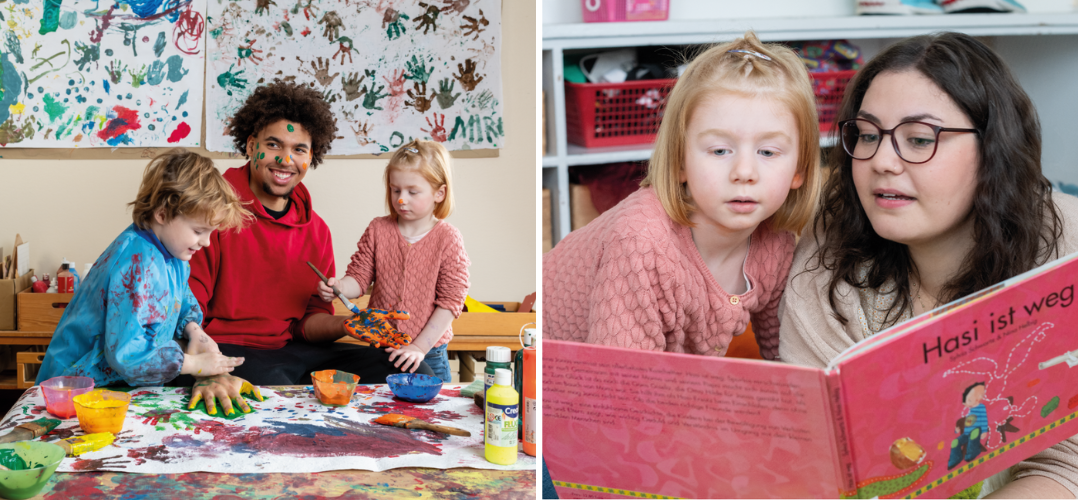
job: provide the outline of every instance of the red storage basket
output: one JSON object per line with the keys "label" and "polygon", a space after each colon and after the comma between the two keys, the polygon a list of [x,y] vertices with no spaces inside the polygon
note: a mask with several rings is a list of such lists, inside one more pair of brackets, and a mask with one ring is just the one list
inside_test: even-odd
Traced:
{"label": "red storage basket", "polygon": [[669,0],[581,0],[583,18],[584,22],[613,22],[636,21],[660,21],[668,19],[669,9]]}
{"label": "red storage basket", "polygon": [[[660,79],[614,83],[580,84],[567,82],[565,86],[566,98],[566,125],[568,142],[590,148],[644,144],[651,144],[655,139],[669,92],[677,79]],[[809,73],[816,99],[820,131],[823,135],[830,131],[848,83],[856,73],[856,70]]]}
{"label": "red storage basket", "polygon": [[843,71],[823,72],[810,73],[814,93],[816,97],[819,125],[821,134],[825,134],[830,131],[836,116],[847,86],[849,82],[856,73],[856,70],[847,70]]}
{"label": "red storage basket", "polygon": [[587,83],[581,84],[566,82],[566,124],[568,142],[589,148],[641,144],[648,144],[654,141],[661,119],[666,98],[676,80],[671,79],[633,81],[621,83]]}

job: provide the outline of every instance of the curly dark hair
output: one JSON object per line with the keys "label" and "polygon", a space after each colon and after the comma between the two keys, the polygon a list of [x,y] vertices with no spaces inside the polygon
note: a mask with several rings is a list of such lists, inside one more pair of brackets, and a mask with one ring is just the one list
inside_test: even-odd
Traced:
{"label": "curly dark hair", "polygon": [[230,134],[233,138],[235,149],[246,157],[247,140],[250,136],[256,135],[269,125],[279,120],[284,119],[300,124],[311,136],[311,168],[317,167],[322,161],[324,156],[331,148],[331,143],[337,131],[336,120],[328,104],[317,90],[302,85],[276,80],[273,83],[259,87],[249,96],[243,106],[235,113],[230,123]]}
{"label": "curly dark hair", "polygon": [[[837,137],[837,123],[856,117],[870,84],[881,72],[915,70],[937,84],[967,116],[977,131],[980,163],[972,209],[974,244],[955,275],[943,287],[939,298],[943,304],[986,288],[1046,262],[1058,252],[1063,220],[1051,198],[1051,185],[1041,171],[1041,132],[1035,108],[1002,59],[988,47],[968,35],[948,32],[909,38],[890,46],[862,68],[848,86],[833,131]],[[836,308],[836,289],[843,281],[856,288],[879,288],[892,279],[898,295],[888,311],[883,324],[893,323],[910,306],[910,274],[916,273],[906,245],[881,238],[875,231],[860,202],[852,176],[852,160],[841,147],[833,147],[827,162],[835,169],[825,186],[822,204],[815,221],[818,250],[810,261],[833,272],[829,287],[829,301],[835,318],[845,325],[847,320]],[[858,278],[858,268],[868,265],[866,277]]]}

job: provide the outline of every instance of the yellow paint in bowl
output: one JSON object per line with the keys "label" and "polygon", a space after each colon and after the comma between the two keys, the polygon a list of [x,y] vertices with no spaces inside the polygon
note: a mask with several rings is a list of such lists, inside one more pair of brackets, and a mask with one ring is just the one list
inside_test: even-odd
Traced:
{"label": "yellow paint in bowl", "polygon": [[88,434],[103,432],[110,432],[117,435],[122,429],[131,398],[128,393],[98,389],[73,398],[78,419],[81,429]]}

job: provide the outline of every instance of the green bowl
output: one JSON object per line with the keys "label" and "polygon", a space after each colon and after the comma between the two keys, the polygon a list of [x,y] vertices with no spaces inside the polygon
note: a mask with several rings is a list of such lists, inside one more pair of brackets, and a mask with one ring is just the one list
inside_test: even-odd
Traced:
{"label": "green bowl", "polygon": [[35,496],[41,491],[65,456],[65,451],[55,444],[36,441],[25,441],[20,442],[0,444],[0,464],[12,470],[0,470],[0,497],[13,500],[21,500]]}

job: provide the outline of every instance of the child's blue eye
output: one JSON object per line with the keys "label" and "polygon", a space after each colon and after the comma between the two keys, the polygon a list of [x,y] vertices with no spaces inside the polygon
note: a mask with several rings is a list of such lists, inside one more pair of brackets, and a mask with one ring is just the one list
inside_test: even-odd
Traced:
{"label": "child's blue eye", "polygon": [[716,149],[712,151],[712,155],[713,154],[717,156],[721,156],[728,155],[731,151],[727,149]]}
{"label": "child's blue eye", "polygon": [[775,156],[775,152],[767,150],[762,150],[758,151],[758,153],[765,157],[771,157]]}

